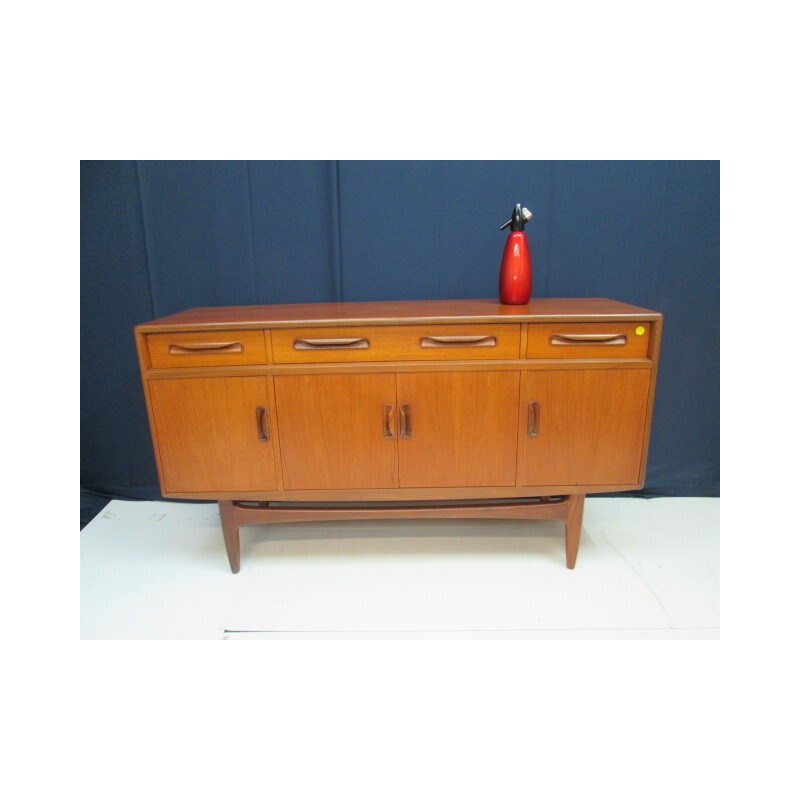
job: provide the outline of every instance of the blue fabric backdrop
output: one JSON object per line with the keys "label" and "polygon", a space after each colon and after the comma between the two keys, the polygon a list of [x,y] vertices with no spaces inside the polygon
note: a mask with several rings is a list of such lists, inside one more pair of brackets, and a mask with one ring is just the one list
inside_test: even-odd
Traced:
{"label": "blue fabric backdrop", "polygon": [[534,295],[544,297],[605,296],[664,312],[665,326],[646,487],[650,494],[715,495],[719,493],[719,162],[285,162],[86,162],[81,163],[81,481],[85,489],[126,497],[158,498],[159,493],[132,333],[134,324],[195,306],[357,300],[494,297],[505,234],[497,229],[518,201],[535,212],[528,229],[534,264]]}

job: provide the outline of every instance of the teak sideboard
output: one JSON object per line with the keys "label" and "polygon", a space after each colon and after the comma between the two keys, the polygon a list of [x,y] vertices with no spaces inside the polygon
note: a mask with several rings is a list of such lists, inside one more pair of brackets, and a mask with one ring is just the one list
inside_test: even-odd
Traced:
{"label": "teak sideboard", "polygon": [[540,518],[565,520],[567,567],[575,567],[586,493],[641,489],[644,479],[662,325],[660,313],[606,299],[535,299],[523,306],[504,306],[493,300],[412,301],[197,308],[137,326],[135,333],[161,491],[165,497],[218,500],[231,571],[238,573],[240,562],[239,526],[264,522],[385,518]]}

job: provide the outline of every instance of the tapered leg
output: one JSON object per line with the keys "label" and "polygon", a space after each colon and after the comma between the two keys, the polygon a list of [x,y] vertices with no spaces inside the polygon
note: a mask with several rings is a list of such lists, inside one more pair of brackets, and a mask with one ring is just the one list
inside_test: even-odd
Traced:
{"label": "tapered leg", "polygon": [[234,574],[238,573],[240,569],[240,542],[239,527],[235,520],[234,511],[234,501],[219,500],[218,502],[225,544],[228,557],[231,569]]}
{"label": "tapered leg", "polygon": [[238,573],[240,569],[240,526],[252,524],[390,518],[422,519],[437,518],[456,518],[471,519],[494,518],[523,519],[556,519],[565,521],[566,535],[566,566],[571,569],[575,567],[581,532],[585,495],[533,498],[529,504],[518,503],[507,505],[492,503],[488,505],[413,506],[372,508],[356,507],[275,507],[266,502],[255,505],[243,505],[227,500],[218,500],[224,539],[232,573]]}
{"label": "tapered leg", "polygon": [[570,495],[568,501],[567,516],[565,521],[566,533],[566,563],[568,568],[573,569],[575,565],[579,546],[583,516],[585,495]]}

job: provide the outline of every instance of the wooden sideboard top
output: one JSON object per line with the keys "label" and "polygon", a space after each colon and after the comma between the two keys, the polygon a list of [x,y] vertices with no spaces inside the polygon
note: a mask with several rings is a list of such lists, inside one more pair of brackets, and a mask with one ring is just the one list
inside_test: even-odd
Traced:
{"label": "wooden sideboard top", "polygon": [[501,305],[496,299],[431,300],[297,304],[195,308],[138,325],[136,331],[149,332],[204,329],[303,326],[340,326],[356,324],[384,325],[433,322],[439,323],[476,322],[598,321],[613,318],[651,320],[661,318],[660,313],[606,298],[537,298],[522,306]]}

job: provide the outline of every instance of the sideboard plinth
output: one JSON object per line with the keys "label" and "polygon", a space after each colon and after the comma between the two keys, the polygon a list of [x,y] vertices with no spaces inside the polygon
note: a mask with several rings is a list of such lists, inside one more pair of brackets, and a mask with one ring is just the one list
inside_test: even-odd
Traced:
{"label": "sideboard plinth", "polygon": [[572,570],[576,563],[582,524],[585,494],[527,498],[523,502],[432,505],[380,506],[294,506],[283,503],[252,503],[223,500],[218,501],[225,545],[232,572],[238,574],[240,567],[240,527],[247,525],[279,523],[360,520],[397,518],[402,519],[426,519],[439,518],[462,519],[548,519],[564,521],[566,532],[566,565]]}

